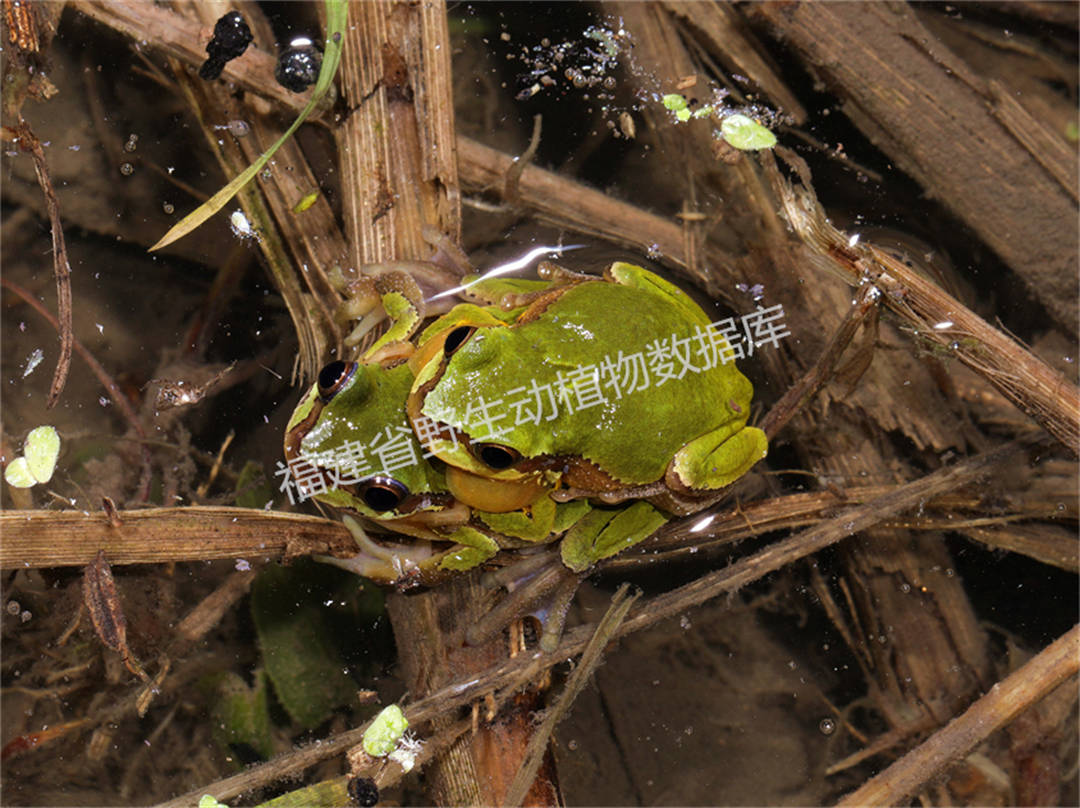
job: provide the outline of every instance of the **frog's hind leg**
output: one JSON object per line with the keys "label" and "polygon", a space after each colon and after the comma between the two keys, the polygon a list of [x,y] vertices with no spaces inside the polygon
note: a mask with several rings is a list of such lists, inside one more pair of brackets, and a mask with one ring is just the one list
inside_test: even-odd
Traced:
{"label": "frog's hind leg", "polygon": [[533,615],[541,624],[540,649],[547,654],[554,651],[562,634],[568,609],[584,576],[573,572],[563,565],[557,550],[546,550],[484,576],[481,584],[486,588],[507,587],[508,595],[466,632],[466,640],[471,646],[484,643],[516,619]]}

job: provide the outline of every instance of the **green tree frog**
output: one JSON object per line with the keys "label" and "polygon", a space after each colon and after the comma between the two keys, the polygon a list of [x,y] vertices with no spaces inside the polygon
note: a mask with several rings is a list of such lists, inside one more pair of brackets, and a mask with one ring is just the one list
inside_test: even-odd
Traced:
{"label": "green tree frog", "polygon": [[435,424],[417,432],[426,448],[447,463],[447,486],[458,500],[471,506],[491,509],[484,496],[488,482],[520,485],[523,497],[586,497],[610,503],[643,498],[672,513],[690,513],[716,500],[719,491],[746,473],[768,451],[764,432],[746,425],[753,387],[730,359],[730,345],[697,304],[680,289],[651,272],[626,263],[614,263],[601,279],[566,272],[549,264],[542,268],[553,282],[510,322],[482,321],[471,308],[456,307],[427,330],[425,347],[410,359],[416,377],[409,396],[408,411],[413,426]]}

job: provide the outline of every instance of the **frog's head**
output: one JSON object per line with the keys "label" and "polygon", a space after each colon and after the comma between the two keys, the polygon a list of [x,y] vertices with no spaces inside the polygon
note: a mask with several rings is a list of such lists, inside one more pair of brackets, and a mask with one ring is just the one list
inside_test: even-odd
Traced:
{"label": "frog's head", "polygon": [[344,508],[398,531],[427,538],[430,528],[467,521],[469,511],[452,498],[443,473],[427,460],[404,416],[404,403],[413,377],[405,363],[389,369],[377,364],[336,361],[324,366],[316,383],[300,401],[287,426],[284,448],[292,479],[300,491],[322,503]]}
{"label": "frog's head", "polygon": [[[464,431],[427,417],[420,411],[426,396],[444,374],[455,353],[477,332],[492,333],[506,327],[505,321],[478,307],[462,305],[451,312],[426,333],[420,347],[410,360],[415,377],[406,408],[410,423],[426,449],[445,463],[444,477],[448,490],[456,500],[476,510],[494,513],[505,513],[526,508],[549,492],[558,478],[547,469],[518,467],[520,456],[513,448],[496,442],[475,440]],[[463,411],[468,409],[467,402],[459,402]],[[478,378],[475,389],[484,389]]]}

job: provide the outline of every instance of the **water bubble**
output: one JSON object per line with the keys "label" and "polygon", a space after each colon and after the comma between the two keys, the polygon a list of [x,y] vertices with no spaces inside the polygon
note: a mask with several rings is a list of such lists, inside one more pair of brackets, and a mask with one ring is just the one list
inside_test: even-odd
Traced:
{"label": "water bubble", "polygon": [[123,149],[127,152],[132,152],[136,151],[137,147],[138,135],[134,134],[130,134],[128,140],[124,143]]}
{"label": "water bubble", "polygon": [[175,208],[170,202],[164,202],[162,206],[163,212],[168,215],[170,215],[174,212]]}
{"label": "water bubble", "polygon": [[820,732],[824,735],[828,736],[834,733],[836,729],[836,722],[831,718],[822,718],[818,726]]}
{"label": "water bubble", "polygon": [[20,619],[22,623],[25,623],[32,619],[32,613],[27,610],[20,613]]}
{"label": "water bubble", "polygon": [[132,163],[128,162],[125,162],[120,165],[119,169],[120,173],[124,176],[131,176],[134,172],[134,167]]}
{"label": "water bubble", "polygon": [[21,610],[21,605],[15,600],[10,600],[6,606],[6,610],[9,614],[14,615],[19,614]]}

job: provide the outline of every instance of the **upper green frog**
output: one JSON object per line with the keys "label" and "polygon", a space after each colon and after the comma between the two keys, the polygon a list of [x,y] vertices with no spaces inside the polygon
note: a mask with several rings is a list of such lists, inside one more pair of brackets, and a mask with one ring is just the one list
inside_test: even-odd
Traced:
{"label": "upper green frog", "polygon": [[542,492],[561,487],[563,496],[587,496],[607,503],[643,497],[672,512],[691,512],[747,471],[768,452],[764,432],[747,424],[753,387],[731,360],[728,342],[689,295],[653,273],[626,263],[614,263],[600,280],[546,267],[555,282],[510,322],[478,322],[470,307],[457,307],[427,330],[427,346],[410,360],[416,375],[409,398],[409,416],[424,446],[449,465],[447,483],[459,500],[471,505],[468,488],[483,489],[486,480],[511,482]]}

